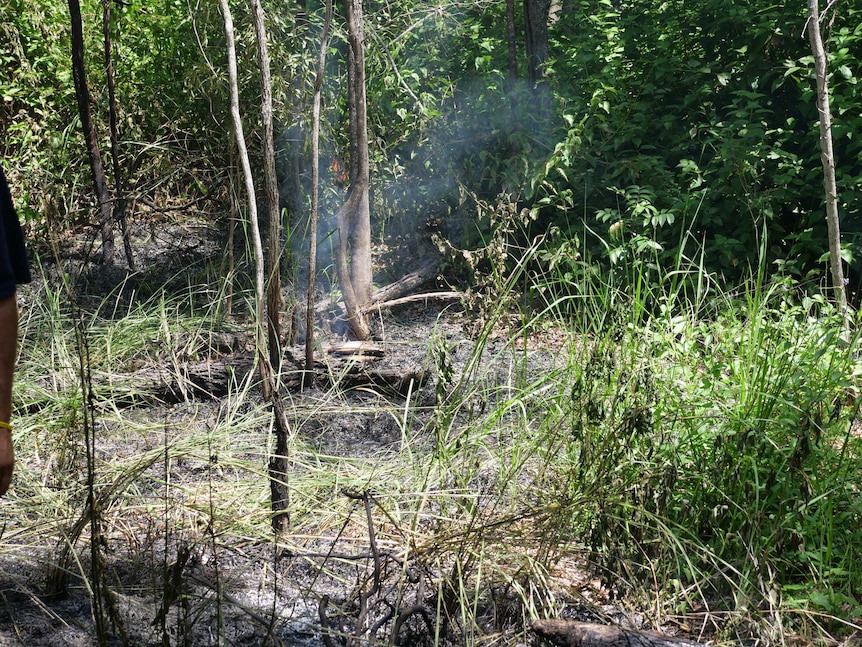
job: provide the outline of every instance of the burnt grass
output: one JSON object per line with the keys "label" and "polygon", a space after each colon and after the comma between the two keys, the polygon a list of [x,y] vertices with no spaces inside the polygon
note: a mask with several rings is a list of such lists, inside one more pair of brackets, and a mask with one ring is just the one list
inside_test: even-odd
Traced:
{"label": "burnt grass", "polygon": [[[276,542],[268,533],[269,519],[266,451],[272,444],[269,412],[255,380],[246,392],[213,398],[198,393],[168,401],[135,391],[134,378],[116,398],[109,383],[151,368],[152,352],[131,367],[118,367],[109,380],[101,370],[89,375],[91,396],[63,413],[35,402],[15,401],[21,430],[15,485],[4,502],[0,558],[0,646],[151,645],[458,645],[469,639],[454,597],[438,585],[454,562],[398,543],[396,530],[381,513],[386,481],[363,483],[353,475],[327,473],[326,465],[372,464],[376,457],[396,456],[408,441],[420,451],[433,450],[429,420],[448,384],[441,383],[441,355],[432,348],[444,349],[446,381],[466,370],[476,342],[468,335],[476,321],[459,305],[433,303],[385,312],[374,321],[385,357],[373,361],[376,368],[423,375],[406,394],[371,386],[339,387],[338,378],[284,393],[297,443],[309,457],[339,457],[314,468],[297,460],[289,478],[302,481],[308,469],[319,469],[332,484],[323,490],[342,501],[342,517],[312,499],[296,502],[290,530]],[[41,250],[34,284],[21,289],[22,323],[49,286],[58,287],[64,274],[72,279],[65,306],[88,320],[120,318],[137,303],[159,295],[202,301],[218,298],[217,282],[224,269],[224,244],[216,228],[201,221],[155,218],[132,226],[132,243],[138,272],[129,271],[119,244],[114,267],[99,264],[92,232],[67,237],[58,255]],[[477,593],[475,623],[491,644],[516,645],[531,642],[521,598],[503,583]],[[551,369],[558,350],[536,346],[514,357],[504,330],[487,337],[476,379],[502,385],[516,368],[534,376]],[[230,360],[250,352],[250,331],[239,299],[227,330],[232,343],[205,343],[182,361]],[[592,604],[580,593],[567,604],[563,595],[550,606],[587,621],[620,615],[597,594]],[[394,246],[382,249],[377,276],[383,283],[408,270]],[[87,489],[86,433],[93,433],[93,461],[101,472],[91,503]],[[320,321],[322,343],[343,341],[343,328]],[[569,562],[568,586],[589,588],[589,577]],[[212,431],[230,425],[234,447]],[[404,411],[411,421],[411,436],[405,439]],[[46,390],[53,379],[42,375]]]}

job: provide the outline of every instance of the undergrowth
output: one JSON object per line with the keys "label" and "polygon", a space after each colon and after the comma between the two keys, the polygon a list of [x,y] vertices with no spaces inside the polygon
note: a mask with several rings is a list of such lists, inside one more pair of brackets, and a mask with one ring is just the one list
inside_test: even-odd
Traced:
{"label": "undergrowth", "polygon": [[[471,341],[433,334],[426,353],[436,381],[400,399],[342,388],[336,374],[329,390],[284,395],[291,427],[291,528],[284,537],[272,537],[266,467],[272,447],[270,421],[253,373],[235,375],[227,396],[215,402],[181,390],[187,400],[165,404],[141,386],[157,366],[162,380],[183,381],[189,362],[224,356],[224,337],[242,336],[243,327],[193,295],[153,297],[116,313],[108,304],[78,318],[87,338],[92,390],[87,398],[79,380],[74,310],[60,287],[43,284],[29,295],[23,317],[15,419],[19,461],[13,491],[4,505],[2,574],[35,600],[48,593],[92,592],[97,576],[111,590],[118,618],[147,618],[112,630],[112,640],[134,644],[224,644],[237,623],[249,625],[259,644],[288,644],[299,635],[317,635],[321,644],[515,644],[523,641],[531,620],[575,609],[598,621],[610,614],[638,626],[663,626],[672,618],[696,637],[780,644],[793,632],[821,638],[859,631],[862,533],[857,336],[846,334],[842,320],[820,296],[800,298],[791,284],[756,276],[740,290],[724,293],[685,258],[664,276],[643,257],[611,274],[578,271],[575,255],[556,265],[542,261],[546,240],[518,249],[505,238],[504,257],[482,281],[480,318]],[[345,416],[396,429],[395,439],[371,451],[329,452],[318,438]],[[88,500],[99,510],[102,536],[97,547],[105,573],[95,574],[87,526]],[[93,452],[85,452],[84,419],[92,415]]]}

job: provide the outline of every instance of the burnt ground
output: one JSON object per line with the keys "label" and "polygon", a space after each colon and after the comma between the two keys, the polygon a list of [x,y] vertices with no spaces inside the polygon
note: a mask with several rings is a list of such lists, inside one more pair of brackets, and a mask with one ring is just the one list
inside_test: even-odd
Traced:
{"label": "burnt ground", "polygon": [[[115,418],[106,399],[97,403],[95,452],[100,459],[119,461],[135,478],[116,477],[96,490],[102,524],[96,552],[90,550],[92,527],[80,521],[88,510],[86,492],[66,493],[56,513],[46,509],[74,479],[76,462],[21,443],[15,487],[6,501],[0,553],[0,646],[23,645],[45,647],[98,644],[97,616],[107,618],[103,632],[109,645],[305,645],[311,647],[346,644],[462,644],[467,640],[456,609],[449,609],[452,622],[436,623],[441,563],[403,552],[387,522],[367,522],[365,507],[377,509],[374,490],[358,487],[349,473],[325,476],[345,484],[329,489],[348,512],[344,518],[317,520],[314,500],[296,514],[296,526],[278,543],[268,538],[265,448],[271,443],[267,410],[256,386],[240,402],[196,396],[174,402],[150,401],[144,395]],[[293,425],[311,457],[339,457],[343,465],[397,455],[404,447],[404,428],[395,412],[410,411],[416,429],[423,429],[440,393],[439,356],[432,348],[445,349],[446,367],[458,376],[472,356],[474,342],[465,334],[472,322],[460,306],[433,304],[384,313],[375,322],[385,356],[373,363],[380,369],[421,372],[428,378],[406,396],[373,388],[334,389],[324,384],[286,394]],[[59,262],[44,254],[39,273],[46,283],[58,282],[61,270],[78,279],[74,287],[82,310],[119,318],[137,300],[169,291],[180,295],[192,285],[213,285],[225,254],[216,230],[208,224],[155,218],[132,229],[139,271],[131,276],[124,267],[122,248],[118,246],[116,267],[106,268],[92,262],[93,238],[79,236],[66,239]],[[528,642],[514,590],[501,587],[479,602],[477,622],[487,634],[483,644],[518,645]],[[570,561],[558,564],[574,603],[558,599],[554,605],[585,621],[620,617],[620,609],[606,603],[599,586]],[[516,365],[502,332],[489,338],[478,375],[490,383],[511,381]],[[535,375],[549,370],[556,361],[555,337],[551,335],[519,353],[519,367]],[[184,438],[225,425],[243,424],[243,445],[229,451],[209,446],[206,434],[192,446],[183,445]],[[241,316],[233,319],[231,348],[208,348],[211,357],[249,352]],[[34,409],[23,416],[30,427],[52,427],[51,411]],[[21,292],[23,312],[45,294],[38,281]],[[378,276],[394,275],[403,265],[382,255]],[[323,331],[324,341],[337,344],[343,337],[338,326]],[[295,465],[291,478],[302,479],[314,466]],[[246,500],[230,500],[226,484],[240,488]],[[159,445],[183,448],[170,463]],[[93,559],[101,561],[103,576],[93,578]],[[198,290],[197,299],[218,298],[215,291]],[[327,501],[319,503],[319,512],[332,515]],[[256,475],[236,464],[257,465]],[[410,442],[431,443],[419,433]]]}

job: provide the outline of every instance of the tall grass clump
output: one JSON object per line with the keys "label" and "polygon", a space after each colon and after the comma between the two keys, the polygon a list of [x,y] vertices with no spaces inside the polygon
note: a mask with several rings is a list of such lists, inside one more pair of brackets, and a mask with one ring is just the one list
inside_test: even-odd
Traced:
{"label": "tall grass clump", "polygon": [[[733,566],[736,603],[744,608],[769,603],[771,609],[797,608],[850,617],[859,612],[853,600],[862,582],[854,564],[862,557],[862,510],[856,489],[859,482],[858,439],[852,436],[858,405],[857,385],[860,367],[855,357],[858,338],[845,343],[841,316],[821,298],[804,298],[798,302],[787,296],[785,284],[780,283],[736,297],[724,296],[725,304],[718,317],[673,340],[664,356],[678,361],[670,374],[686,388],[677,388],[671,411],[687,413],[675,426],[681,440],[675,451],[684,480],[676,485],[687,497],[678,497],[667,517],[686,527],[706,545],[717,558]],[[682,362],[693,357],[697,363]]]}
{"label": "tall grass clump", "polygon": [[[265,482],[265,445],[252,432],[264,426],[261,410],[248,401],[248,381],[241,375],[218,406],[197,405],[189,398],[181,406],[160,401],[164,382],[176,384],[176,396],[189,396],[183,364],[223,353],[239,330],[218,315],[216,302],[199,307],[194,290],[173,297],[164,292],[144,300],[120,298],[114,292],[90,310],[81,309],[70,286],[56,285],[47,279],[26,289],[21,325],[22,341],[16,377],[17,462],[15,484],[5,506],[4,556],[35,573],[41,570],[41,581],[18,584],[35,595],[59,596],[83,590],[91,599],[100,644],[106,637],[98,606],[124,593],[138,594],[142,588],[160,589],[170,583],[157,581],[160,560],[174,562],[179,554],[205,551],[214,531],[244,534],[248,528],[264,529],[268,516],[260,504]],[[189,481],[189,473],[209,475],[209,484]],[[233,483],[222,491],[212,487],[212,477]],[[139,573],[135,581],[114,572]],[[112,622],[120,616],[110,607]],[[236,429],[247,429],[249,433],[237,436]],[[122,634],[122,625],[114,623],[114,630]]]}
{"label": "tall grass clump", "polygon": [[682,258],[671,271],[663,271],[647,257],[631,257],[624,267],[603,275],[588,266],[579,272],[573,263],[545,277],[546,308],[583,331],[574,341],[559,407],[550,410],[554,427],[565,432],[565,450],[553,465],[570,540],[586,543],[590,561],[612,593],[633,595],[659,616],[705,609],[738,612],[753,626],[780,634],[789,624],[838,627],[857,622],[862,574],[856,567],[862,557],[862,471],[858,459],[862,444],[858,432],[858,336],[846,339],[842,318],[820,294],[806,295],[789,281],[757,273],[741,288],[721,292],[695,263]]}

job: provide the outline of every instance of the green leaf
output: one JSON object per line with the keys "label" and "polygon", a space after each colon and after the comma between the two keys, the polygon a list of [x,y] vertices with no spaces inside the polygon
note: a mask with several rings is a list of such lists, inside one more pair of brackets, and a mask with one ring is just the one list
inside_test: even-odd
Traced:
{"label": "green leaf", "polygon": [[817,591],[812,591],[809,595],[809,599],[811,602],[822,610],[827,611],[831,610],[832,606],[831,600],[825,595]]}

